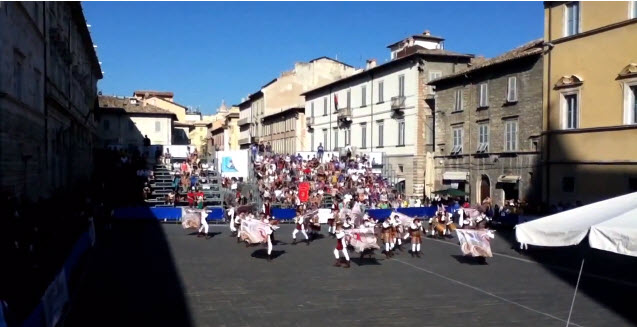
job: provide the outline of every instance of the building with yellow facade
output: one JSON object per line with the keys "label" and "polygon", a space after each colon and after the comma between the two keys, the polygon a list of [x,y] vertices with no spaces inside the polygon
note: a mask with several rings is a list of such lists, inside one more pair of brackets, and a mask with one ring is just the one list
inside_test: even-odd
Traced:
{"label": "building with yellow facade", "polygon": [[544,59],[543,140],[544,178],[544,200],[550,204],[583,202],[588,203],[621,194],[637,191],[637,105],[635,100],[637,91],[637,7],[636,2],[545,2],[545,29],[544,37],[549,50]]}

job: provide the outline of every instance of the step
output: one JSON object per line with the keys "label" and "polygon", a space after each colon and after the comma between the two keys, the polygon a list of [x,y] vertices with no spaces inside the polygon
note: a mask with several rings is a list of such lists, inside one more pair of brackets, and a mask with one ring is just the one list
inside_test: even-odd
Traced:
{"label": "step", "polygon": [[152,187],[172,187],[173,185],[173,183],[168,181],[158,181],[149,185]]}

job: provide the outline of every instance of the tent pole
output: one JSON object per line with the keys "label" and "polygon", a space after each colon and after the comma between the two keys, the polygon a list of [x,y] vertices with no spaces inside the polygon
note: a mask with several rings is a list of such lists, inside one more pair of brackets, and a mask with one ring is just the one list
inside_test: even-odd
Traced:
{"label": "tent pole", "polygon": [[582,273],[585,259],[582,259],[582,261],[575,289],[571,305],[569,312],[568,318],[566,324],[567,327],[569,326],[570,322],[570,320],[574,305],[576,296]]}

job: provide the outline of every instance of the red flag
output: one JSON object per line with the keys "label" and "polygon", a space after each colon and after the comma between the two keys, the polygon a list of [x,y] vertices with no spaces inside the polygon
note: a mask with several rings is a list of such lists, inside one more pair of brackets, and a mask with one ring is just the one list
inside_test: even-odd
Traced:
{"label": "red flag", "polygon": [[336,94],[334,94],[334,101],[335,109],[338,110],[338,95]]}
{"label": "red flag", "polygon": [[309,199],[309,192],[310,186],[308,182],[303,182],[299,184],[299,200],[302,202],[307,202]]}

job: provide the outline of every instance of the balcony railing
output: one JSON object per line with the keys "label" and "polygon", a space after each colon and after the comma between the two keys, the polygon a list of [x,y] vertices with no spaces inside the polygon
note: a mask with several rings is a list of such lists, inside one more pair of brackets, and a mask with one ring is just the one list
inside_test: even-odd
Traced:
{"label": "balcony railing", "polygon": [[343,109],[339,109],[337,115],[339,121],[351,121],[352,119],[352,109],[350,108],[341,108]]}
{"label": "balcony railing", "polygon": [[391,109],[394,110],[401,110],[405,109],[405,96],[396,96],[391,98]]}
{"label": "balcony railing", "polygon": [[243,118],[238,121],[238,125],[240,126],[245,125],[249,123],[249,117],[244,117],[246,118]]}

